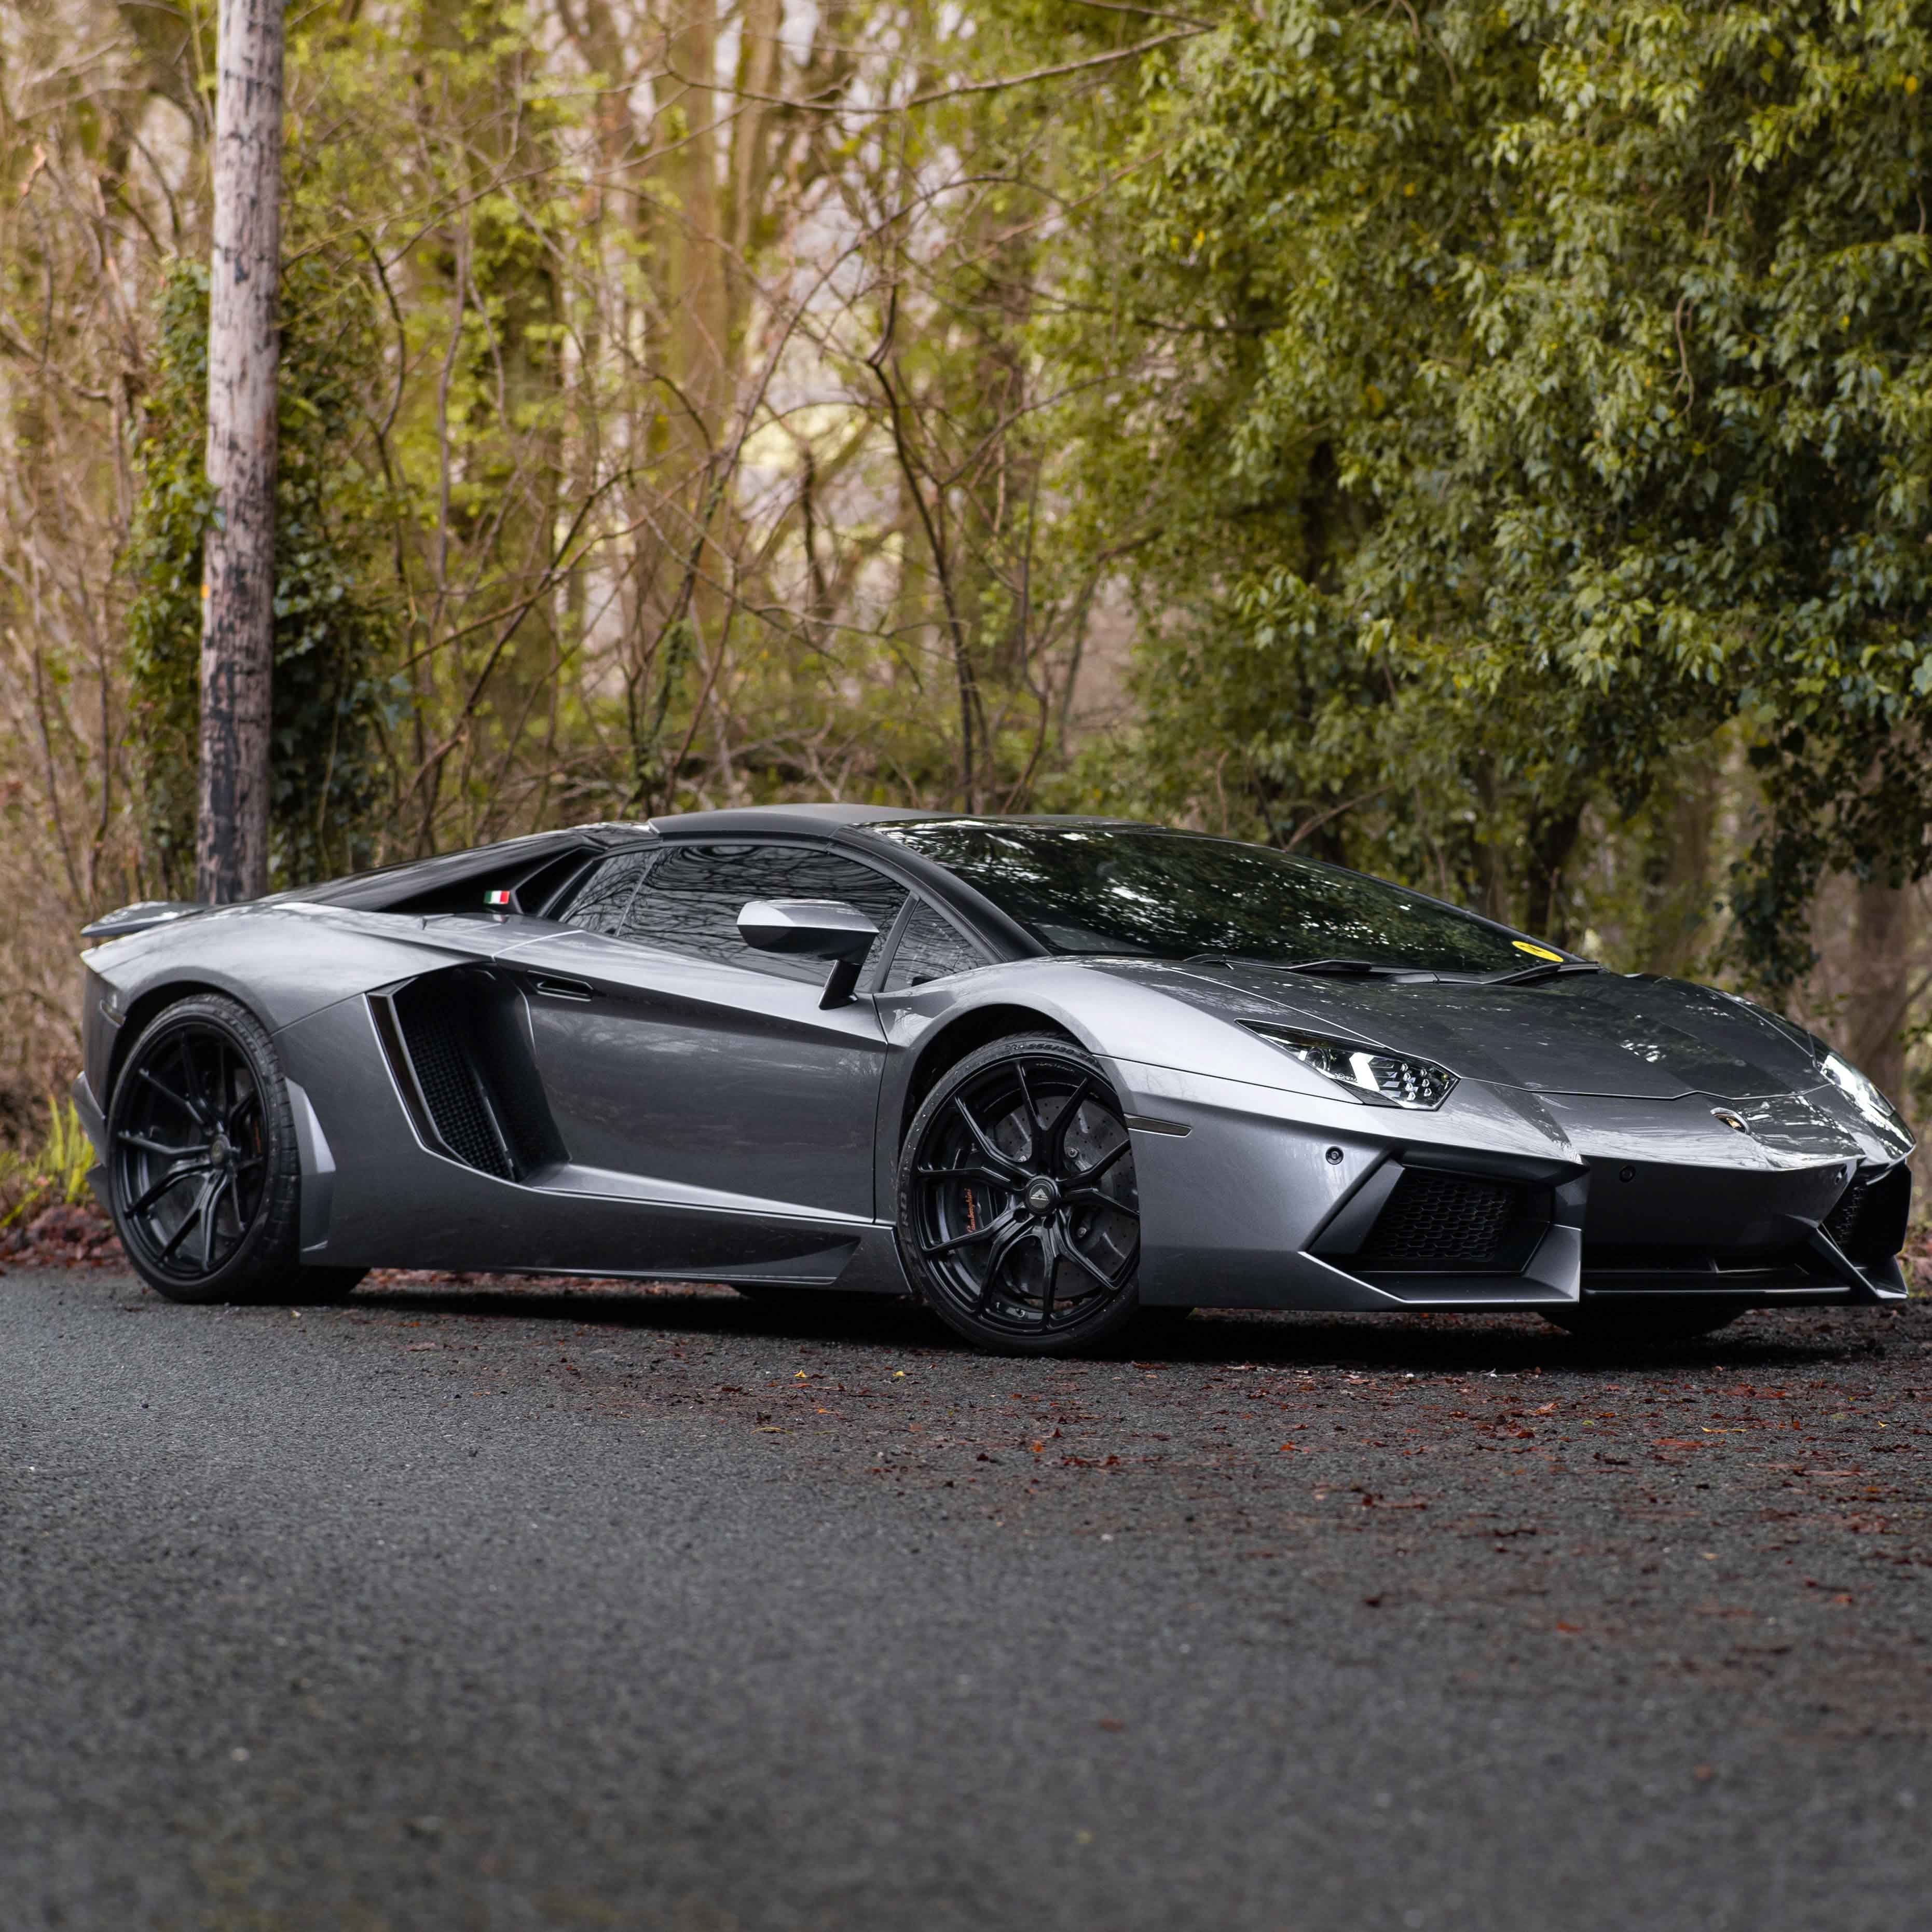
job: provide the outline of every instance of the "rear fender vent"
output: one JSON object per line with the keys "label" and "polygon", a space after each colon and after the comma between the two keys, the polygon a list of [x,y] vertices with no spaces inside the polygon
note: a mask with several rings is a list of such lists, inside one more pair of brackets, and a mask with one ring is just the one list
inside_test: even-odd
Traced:
{"label": "rear fender vent", "polygon": [[1521,1268],[1543,1223],[1532,1221],[1531,1190],[1520,1183],[1414,1168],[1403,1170],[1362,1244],[1357,1258],[1363,1264],[1396,1270],[1462,1271]]}
{"label": "rear fender vent", "polygon": [[485,970],[458,969],[426,976],[369,998],[379,1035],[419,1136],[440,1153],[500,1179],[515,1180],[562,1154],[523,1030],[518,1023],[518,998],[513,989]]}
{"label": "rear fender vent", "polygon": [[1903,1162],[1887,1171],[1858,1175],[1852,1181],[1820,1226],[1841,1252],[1862,1267],[1882,1266],[1892,1259],[1904,1247],[1910,1215],[1911,1178],[1909,1169]]}

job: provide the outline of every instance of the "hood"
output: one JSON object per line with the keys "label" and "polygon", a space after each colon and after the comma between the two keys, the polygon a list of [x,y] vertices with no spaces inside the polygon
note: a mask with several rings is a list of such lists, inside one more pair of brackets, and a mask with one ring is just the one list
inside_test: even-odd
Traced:
{"label": "hood", "polygon": [[1295,976],[1256,968],[1219,968],[1109,962],[1101,968],[1238,1021],[1301,1027],[1436,1061],[1461,1078],[1545,1093],[1670,1100],[1694,1093],[1738,1100],[1810,1090],[1820,1084],[1822,1051],[1807,1035],[1744,1002],[1682,981],[1608,973],[1569,975],[1525,986]]}

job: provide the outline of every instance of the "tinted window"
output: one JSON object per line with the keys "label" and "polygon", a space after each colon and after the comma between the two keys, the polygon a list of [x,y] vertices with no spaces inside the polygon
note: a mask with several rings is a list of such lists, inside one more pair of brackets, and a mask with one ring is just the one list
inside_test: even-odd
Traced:
{"label": "tinted window", "polygon": [[899,991],[972,969],[986,962],[977,948],[962,936],[938,910],[922,900],[915,903],[908,917],[882,989],[887,992]]}
{"label": "tinted window", "polygon": [[[866,865],[821,850],[771,845],[706,844],[671,845],[648,874],[630,908],[624,936],[654,946],[815,983],[824,980],[827,962],[760,952],[745,946],[735,922],[743,906],[751,900],[788,898],[833,899],[854,905],[872,917],[884,936],[906,896],[904,889]],[[875,942],[865,970],[868,973],[880,946]]]}
{"label": "tinted window", "polygon": [[1178,958],[1219,952],[1286,962],[1342,957],[1446,971],[1490,972],[1529,963],[1508,934],[1458,910],[1386,884],[1270,848],[1186,833],[946,821],[874,828],[940,863],[978,889],[1055,952]]}
{"label": "tinted window", "polygon": [[563,910],[556,915],[562,923],[594,932],[614,934],[620,932],[640,877],[652,854],[649,848],[615,854],[593,866],[568,898]]}

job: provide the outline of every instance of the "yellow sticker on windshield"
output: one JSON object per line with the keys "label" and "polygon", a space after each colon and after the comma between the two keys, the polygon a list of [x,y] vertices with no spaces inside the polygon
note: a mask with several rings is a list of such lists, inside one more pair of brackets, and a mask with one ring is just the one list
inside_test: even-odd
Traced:
{"label": "yellow sticker on windshield", "polygon": [[1512,942],[1518,950],[1540,959],[1562,964],[1564,956],[1544,946],[1519,939]]}

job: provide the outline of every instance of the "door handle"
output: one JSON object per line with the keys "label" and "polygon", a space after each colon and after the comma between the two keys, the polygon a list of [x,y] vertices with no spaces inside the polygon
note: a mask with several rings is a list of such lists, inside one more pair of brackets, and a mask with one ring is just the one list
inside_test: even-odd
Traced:
{"label": "door handle", "polygon": [[532,978],[531,983],[533,990],[539,994],[554,998],[581,1001],[590,1000],[593,990],[589,983],[572,979],[549,976],[538,976]]}

